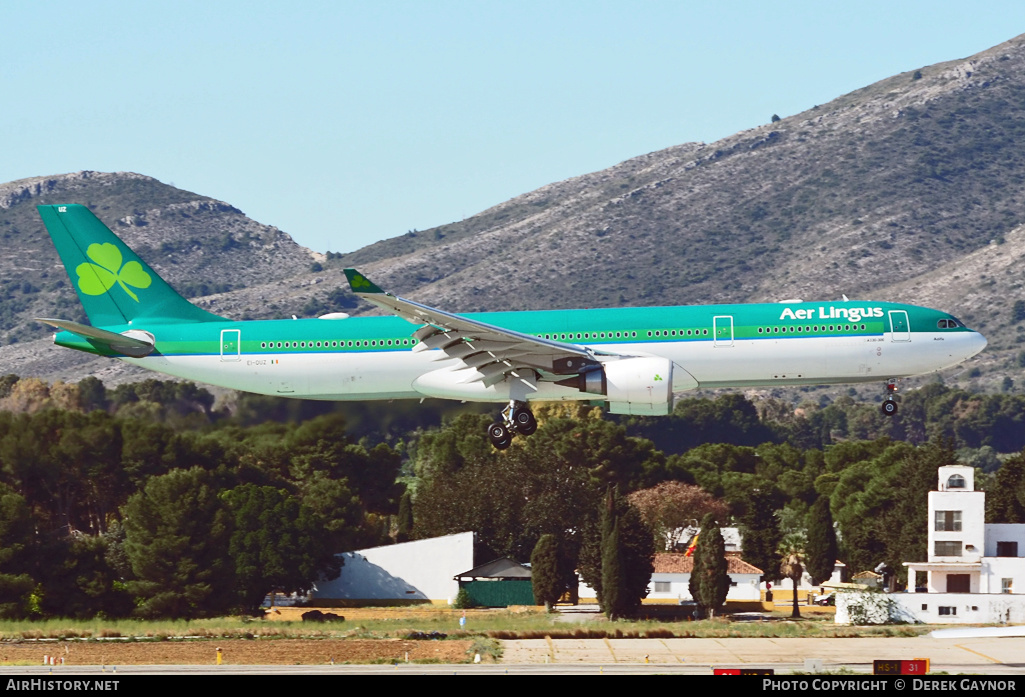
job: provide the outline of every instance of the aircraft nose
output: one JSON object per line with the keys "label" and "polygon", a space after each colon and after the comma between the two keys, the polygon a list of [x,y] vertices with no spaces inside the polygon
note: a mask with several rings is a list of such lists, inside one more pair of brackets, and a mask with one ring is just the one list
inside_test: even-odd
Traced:
{"label": "aircraft nose", "polygon": [[969,357],[977,354],[983,350],[988,345],[988,341],[980,332],[972,332],[969,344],[971,353],[970,351]]}

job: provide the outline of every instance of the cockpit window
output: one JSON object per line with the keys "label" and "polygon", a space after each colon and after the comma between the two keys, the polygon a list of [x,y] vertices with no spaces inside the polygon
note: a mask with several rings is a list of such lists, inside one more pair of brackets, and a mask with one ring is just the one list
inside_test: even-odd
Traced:
{"label": "cockpit window", "polygon": [[952,318],[947,319],[940,319],[938,322],[938,328],[943,329],[951,328],[955,328],[961,326],[957,320]]}

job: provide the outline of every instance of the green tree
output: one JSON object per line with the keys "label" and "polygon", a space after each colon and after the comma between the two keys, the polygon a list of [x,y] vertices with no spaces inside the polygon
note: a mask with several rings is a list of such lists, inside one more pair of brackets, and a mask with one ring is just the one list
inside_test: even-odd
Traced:
{"label": "green tree", "polygon": [[11,392],[13,387],[20,379],[18,375],[12,373],[10,374],[6,374],[0,377],[0,399],[6,398]]}
{"label": "green tree", "polygon": [[713,618],[725,601],[730,585],[730,578],[728,573],[724,539],[714,515],[710,513],[703,518],[698,540],[694,554],[694,568],[692,572],[692,595],[708,617]]}
{"label": "green tree", "polygon": [[[458,466],[430,459],[417,482],[414,511],[416,536],[425,538],[473,529],[477,534],[477,554],[484,556],[507,556],[526,560],[542,534],[555,534],[560,542],[560,555],[570,569],[576,565],[584,529],[596,530],[602,493],[608,480],[630,479],[641,471],[648,451],[634,439],[625,437],[621,428],[589,416],[581,424],[563,416],[548,416],[539,410],[541,425],[533,436],[498,454],[486,442],[483,427],[472,434],[463,433],[463,422],[451,425],[462,435],[435,439],[435,443],[462,442],[465,456],[452,451]],[[485,456],[473,455],[472,437],[489,450]],[[600,553],[593,566],[600,570]],[[418,446],[418,459],[423,453]]]}
{"label": "green tree", "polygon": [[773,581],[779,578],[777,550],[782,538],[776,513],[781,503],[778,492],[767,482],[762,482],[760,486],[751,488],[744,500],[743,510],[738,517],[738,522],[743,541],[743,555],[745,560],[761,570],[765,581]]}
{"label": "green tree", "polygon": [[330,579],[337,577],[341,564],[321,532],[322,522],[312,510],[284,491],[273,487],[243,484],[223,494],[232,517],[232,528],[228,550],[233,564],[235,587],[242,606],[250,612],[256,612],[267,593],[277,590],[287,593],[308,591],[320,575]]}
{"label": "green tree", "polygon": [[535,602],[545,606],[546,612],[550,612],[565,590],[564,576],[561,572],[557,537],[552,534],[544,534],[538,541],[530,557],[531,569],[531,579]]}
{"label": "green tree", "polygon": [[92,376],[88,376],[77,382],[79,406],[86,412],[94,410],[106,410],[108,406],[108,402],[104,383],[98,379]]}
{"label": "green tree", "polygon": [[610,620],[614,620],[624,614],[626,602],[624,568],[619,532],[619,518],[613,514],[609,514],[608,524],[602,526],[609,529],[603,531],[601,550],[602,550],[602,565],[601,569],[602,589],[599,599],[600,608]]}
{"label": "green tree", "polygon": [[129,615],[134,607],[132,598],[107,559],[108,540],[106,535],[77,535],[51,539],[37,548],[38,574],[42,591],[38,607],[43,614],[54,617],[94,618],[99,612],[108,617],[124,617]]}
{"label": "green tree", "polygon": [[221,614],[231,609],[236,597],[232,561],[228,553],[231,521],[229,512],[221,500],[212,474],[198,467],[186,470],[175,470],[149,480],[143,490],[131,496],[125,507],[125,551],[136,579],[129,583],[129,590],[139,599],[138,614],[149,617],[191,618]]}
{"label": "green tree", "polygon": [[828,496],[820,496],[812,506],[807,517],[807,543],[806,547],[807,561],[807,570],[811,577],[813,584],[817,585],[829,579],[835,567],[837,552],[837,541]]}
{"label": "green tree", "polygon": [[1025,523],[1025,449],[1022,452],[1006,460],[995,473],[995,485],[986,493],[986,520],[990,523]]}
{"label": "green tree", "polygon": [[0,482],[0,618],[14,619],[24,617],[28,612],[28,597],[36,585],[36,581],[29,575],[34,531],[30,512],[24,498]]}
{"label": "green tree", "polygon": [[[900,535],[925,535],[925,514],[901,519],[892,515],[898,496],[905,485],[903,467],[915,450],[913,445],[889,442],[884,450],[874,455],[868,450],[859,455],[867,459],[849,463],[840,474],[830,495],[832,512],[839,527],[842,544],[842,557],[854,573],[873,568],[883,561],[893,566],[915,559],[892,559],[891,542]],[[905,500],[906,508],[902,515],[915,506],[915,492],[920,499],[917,505],[925,505],[930,484],[926,484],[925,492],[919,490],[918,477],[913,492]],[[932,483],[936,482],[934,469]],[[924,553],[924,541],[921,548]]]}
{"label": "green tree", "polygon": [[[603,609],[609,605],[617,616],[622,616],[636,611],[647,592],[653,570],[654,546],[650,529],[646,526],[637,510],[613,487],[609,489],[600,505],[600,521],[593,520],[583,523],[582,540],[577,567],[584,582],[593,588]],[[616,605],[612,606],[605,600],[605,557],[611,553],[612,548],[618,550],[618,554],[609,557],[610,563],[619,565],[621,572],[615,576],[621,580],[621,590],[615,595]],[[605,543],[614,536],[618,539],[618,544]]]}
{"label": "green tree", "polygon": [[413,504],[412,495],[410,490],[406,489],[403,493],[400,499],[397,520],[397,531],[396,542],[404,542],[412,539],[414,525]]}

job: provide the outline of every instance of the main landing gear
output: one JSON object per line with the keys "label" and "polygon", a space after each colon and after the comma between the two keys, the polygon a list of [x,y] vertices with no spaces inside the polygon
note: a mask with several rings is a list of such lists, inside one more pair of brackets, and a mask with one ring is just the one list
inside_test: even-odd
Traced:
{"label": "main landing gear", "polygon": [[503,450],[510,446],[514,432],[526,436],[533,434],[537,428],[536,419],[526,403],[514,400],[501,412],[501,420],[490,425],[487,432],[489,440],[496,449]]}
{"label": "main landing gear", "polygon": [[898,405],[895,396],[897,389],[897,379],[892,378],[887,381],[886,386],[887,395],[880,407],[883,414],[889,416],[893,416],[897,414],[898,410]]}

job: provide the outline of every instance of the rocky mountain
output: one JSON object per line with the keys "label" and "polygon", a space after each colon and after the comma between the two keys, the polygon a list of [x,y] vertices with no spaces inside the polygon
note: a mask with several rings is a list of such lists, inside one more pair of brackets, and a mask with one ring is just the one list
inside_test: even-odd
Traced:
{"label": "rocky mountain", "polygon": [[[990,388],[1002,372],[1021,370],[1018,357],[1025,348],[1025,325],[1015,304],[1025,298],[1021,271],[1025,240],[1025,34],[972,57],[908,71],[796,114],[741,132],[712,144],[688,143],[628,160],[611,168],[542,187],[459,222],[382,241],[341,257],[317,258],[323,269],[311,272],[311,255],[278,230],[258,225],[227,204],[169,187],[142,175],[83,173],[22,181],[0,186],[0,236],[18,253],[0,262],[0,337],[26,340],[24,321],[45,304],[29,300],[37,287],[62,317],[77,308],[66,281],[32,206],[39,202],[82,199],[168,279],[214,311],[236,317],[289,316],[341,308],[342,266],[357,265],[383,286],[410,297],[456,311],[763,301],[848,297],[913,302],[947,309],[987,334],[991,343],[982,360]],[[48,372],[26,347],[0,347],[0,366],[19,352],[22,370]]]}
{"label": "rocky mountain", "polygon": [[[950,265],[1007,237],[1025,218],[1025,39],[1024,35],[972,57],[902,73],[796,115],[747,130],[712,144],[687,144],[635,158],[607,170],[556,183],[508,201],[462,222],[381,242],[346,256],[343,262],[360,265],[380,283],[424,301],[466,311],[500,307],[548,308],[578,306],[641,305],[853,297],[899,300],[909,281],[937,291],[945,279],[959,290],[945,307],[984,329],[1002,327],[1021,288],[1013,274],[951,277]],[[970,293],[981,300],[968,306],[960,301]],[[1010,248],[999,245],[994,254],[1009,253]]]}
{"label": "rocky mountain", "polygon": [[[84,314],[35,207],[41,204],[74,202],[85,204],[182,293],[193,298],[277,282],[310,270],[311,263],[322,256],[300,246],[281,230],[252,221],[232,205],[161,183],[150,177],[133,173],[84,172],[24,179],[0,185],[0,237],[6,253],[0,256],[0,350],[0,373],[70,377],[81,375],[82,363],[93,364],[86,356],[69,360],[64,371],[62,357],[47,349],[51,329],[31,320],[35,317],[57,317],[84,320]],[[217,312],[216,297],[199,301]]]}

